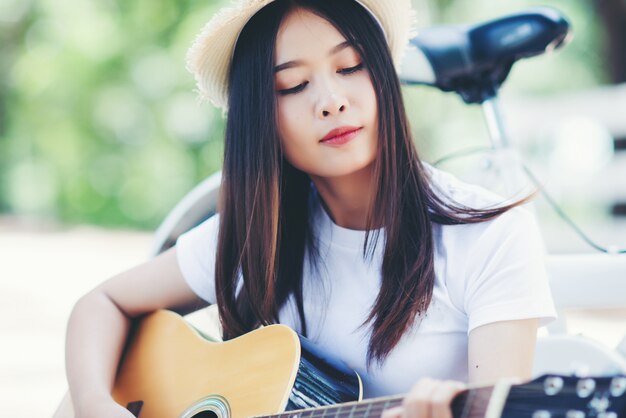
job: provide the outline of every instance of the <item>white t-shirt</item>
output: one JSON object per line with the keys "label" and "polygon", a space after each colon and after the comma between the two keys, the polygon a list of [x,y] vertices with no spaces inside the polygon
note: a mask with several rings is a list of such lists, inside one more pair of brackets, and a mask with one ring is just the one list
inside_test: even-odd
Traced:
{"label": "white t-shirt", "polygon": [[[417,320],[392,351],[380,368],[366,369],[366,357],[369,338],[369,327],[357,329],[366,318],[377,296],[381,281],[380,269],[383,252],[384,232],[382,228],[372,262],[364,261],[362,253],[365,231],[347,229],[334,224],[321,204],[313,186],[310,201],[313,222],[323,266],[317,276],[305,258],[303,277],[303,300],[309,338],[318,346],[342,360],[361,375],[364,387],[364,398],[406,393],[421,376],[468,381],[468,334],[476,327],[496,321],[532,318],[540,318],[540,325],[545,325],[556,317],[543,259],[545,250],[534,215],[525,207],[516,207],[493,220],[476,224],[454,225],[433,224],[436,278],[431,304],[422,320]],[[191,289],[208,303],[215,304],[214,270],[219,215],[215,215],[195,228],[180,236],[176,244],[180,269]],[[452,199],[473,208],[482,208],[503,202],[503,198],[478,186],[465,183],[450,174],[423,163],[433,176],[433,181]],[[301,331],[295,302],[292,297],[279,312],[279,322]]]}

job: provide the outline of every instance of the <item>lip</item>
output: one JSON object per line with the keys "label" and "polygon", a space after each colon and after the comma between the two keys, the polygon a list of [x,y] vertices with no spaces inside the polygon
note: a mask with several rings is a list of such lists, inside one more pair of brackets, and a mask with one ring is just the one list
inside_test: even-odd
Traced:
{"label": "lip", "polygon": [[347,142],[355,136],[361,131],[362,127],[350,126],[344,126],[332,130],[323,138],[319,141],[322,143],[335,144],[341,144]]}

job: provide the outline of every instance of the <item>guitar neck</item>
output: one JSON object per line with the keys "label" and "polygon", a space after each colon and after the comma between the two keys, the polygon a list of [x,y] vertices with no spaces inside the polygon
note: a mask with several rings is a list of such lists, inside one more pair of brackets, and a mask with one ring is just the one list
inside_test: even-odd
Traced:
{"label": "guitar neck", "polygon": [[[404,395],[367,399],[357,402],[352,402],[315,408],[289,411],[279,414],[264,416],[256,418],[379,418],[384,410],[401,405],[404,398]],[[472,388],[459,393],[453,400],[451,407],[454,418],[476,418],[480,417],[495,418],[500,417],[510,385],[505,383],[501,385]]]}
{"label": "guitar neck", "polygon": [[401,405],[403,396],[393,396],[391,397],[384,397],[372,399],[367,399],[357,402],[350,402],[337,405],[332,405],[315,408],[289,411],[279,414],[272,415],[256,418],[375,418],[381,415],[383,410],[396,406]]}

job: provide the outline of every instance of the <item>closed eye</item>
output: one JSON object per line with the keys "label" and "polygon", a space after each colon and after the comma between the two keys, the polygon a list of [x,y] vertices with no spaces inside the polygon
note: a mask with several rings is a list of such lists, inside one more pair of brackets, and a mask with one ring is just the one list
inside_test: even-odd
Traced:
{"label": "closed eye", "polygon": [[292,94],[297,93],[304,89],[304,88],[308,83],[308,81],[307,81],[293,88],[281,90],[279,90],[279,94],[284,95]]}
{"label": "closed eye", "polygon": [[340,73],[345,74],[351,74],[360,70],[364,67],[363,63],[362,63],[352,67],[340,70],[339,71]]}
{"label": "closed eye", "polygon": [[[289,89],[279,90],[278,93],[282,95],[294,94],[299,92],[303,90],[308,83],[307,81],[295,87]],[[338,73],[345,75],[349,75],[354,73],[364,68],[364,64],[362,63],[352,67],[347,68],[339,70],[338,69]]]}

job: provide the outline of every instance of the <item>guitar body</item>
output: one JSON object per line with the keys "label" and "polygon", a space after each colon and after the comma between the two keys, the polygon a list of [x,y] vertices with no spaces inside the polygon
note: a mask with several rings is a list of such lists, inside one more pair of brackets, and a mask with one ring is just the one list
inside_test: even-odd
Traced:
{"label": "guitar body", "polygon": [[[272,325],[261,328],[226,342],[211,342],[206,339],[179,315],[169,311],[161,310],[145,317],[132,333],[118,371],[112,396],[139,418],[210,417],[214,414],[219,418],[239,418],[275,414],[285,411],[360,400],[363,395],[360,377],[353,371],[322,353],[309,341],[284,325]],[[62,407],[55,416],[71,416]]]}

